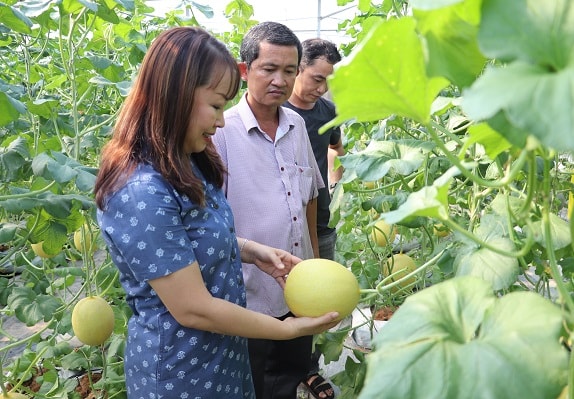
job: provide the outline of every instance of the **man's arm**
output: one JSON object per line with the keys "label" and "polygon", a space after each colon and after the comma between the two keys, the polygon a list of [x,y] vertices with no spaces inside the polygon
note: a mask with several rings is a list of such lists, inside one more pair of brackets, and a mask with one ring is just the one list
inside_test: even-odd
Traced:
{"label": "man's arm", "polygon": [[335,185],[341,178],[344,170],[341,164],[337,169],[334,169],[335,165],[335,161],[336,157],[345,155],[344,147],[340,138],[338,143],[329,146],[328,153],[328,168],[329,176],[328,176],[330,188]]}

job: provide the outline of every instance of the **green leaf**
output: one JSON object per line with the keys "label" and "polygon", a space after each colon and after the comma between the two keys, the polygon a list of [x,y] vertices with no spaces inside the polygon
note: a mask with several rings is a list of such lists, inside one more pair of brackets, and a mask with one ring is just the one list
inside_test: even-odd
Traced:
{"label": "green leaf", "polygon": [[30,34],[33,23],[30,19],[17,9],[11,6],[1,3],[0,4],[0,24],[6,26],[7,28],[19,33]]}
{"label": "green leaf", "polygon": [[91,191],[94,187],[96,175],[96,170],[92,168],[85,168],[83,165],[59,152],[51,152],[53,158],[45,153],[40,154],[33,159],[32,164],[32,168],[35,175],[43,177],[48,180],[54,180],[59,183],[66,183],[76,178],[76,184],[79,189],[83,191]]}
{"label": "green leaf", "polygon": [[561,151],[574,149],[574,114],[568,110],[574,109],[574,59],[571,55],[574,50],[574,32],[571,28],[574,24],[574,8],[569,0],[550,0],[543,2],[535,0],[512,0],[506,1],[484,0],[480,28],[478,37],[481,49],[488,56],[511,64],[498,68],[490,67],[464,95],[462,107],[472,119],[486,121],[509,141],[517,146],[524,146],[528,135],[532,134],[544,145]]}
{"label": "green leaf", "polygon": [[38,343],[36,349],[38,352],[44,350],[43,355],[43,359],[57,358],[61,356],[65,355],[73,351],[74,349],[69,342],[63,341],[59,342],[49,341],[43,341]]}
{"label": "green leaf", "polygon": [[0,207],[3,207],[7,212],[14,213],[19,213],[25,211],[29,211],[36,208],[42,208],[56,218],[65,218],[69,217],[76,203],[81,205],[81,209],[86,210],[91,210],[94,205],[94,201],[86,197],[74,194],[62,194],[44,193],[35,197],[31,197],[16,199],[11,199],[0,201]]}
{"label": "green leaf", "polygon": [[494,159],[503,152],[511,148],[511,143],[507,140],[498,132],[494,130],[486,123],[480,123],[471,126],[468,130],[469,136],[465,144],[468,146],[477,143],[481,144],[484,148],[486,153],[490,159]]}
{"label": "green leaf", "polygon": [[521,147],[525,145],[528,134],[532,134],[544,145],[561,151],[574,149],[574,113],[567,111],[574,109],[574,66],[555,73],[550,73],[542,67],[516,62],[503,68],[489,68],[471,87],[463,93],[462,108],[473,120],[490,122],[501,116],[506,119],[511,126],[504,130],[493,126],[500,133],[513,144]]}
{"label": "green leaf", "polygon": [[19,10],[25,15],[30,18],[35,18],[39,16],[50,9],[55,1],[52,0],[37,0],[33,1],[28,1],[20,2],[19,6]]}
{"label": "green leaf", "polygon": [[13,309],[17,318],[28,326],[32,326],[41,321],[47,322],[53,318],[54,314],[63,303],[61,299],[59,299],[52,295],[39,295],[28,287],[15,287],[8,299],[8,306]]}
{"label": "green leaf", "polygon": [[25,113],[25,107],[22,103],[5,93],[0,91],[0,126],[4,126],[18,119],[21,113]]}
{"label": "green leaf", "polygon": [[[500,216],[504,217],[505,219],[514,217],[511,215],[517,215],[524,206],[524,199],[514,196],[510,196],[502,193],[498,193],[494,199],[491,204],[491,208],[493,212]],[[504,228],[502,224],[499,223],[497,227]],[[508,235],[507,231],[504,235]]]}
{"label": "green leaf", "polygon": [[428,11],[414,10],[414,15],[418,22],[417,28],[425,37],[429,55],[428,71],[431,76],[444,76],[460,88],[470,86],[483,70],[486,59],[479,49],[477,37],[478,33],[478,25],[480,18],[480,7],[483,0],[467,0],[448,7]]}
{"label": "green leaf", "polygon": [[346,399],[356,399],[363,385],[367,369],[365,359],[363,354],[357,350],[353,350],[353,356],[348,356],[345,361],[345,367],[344,371],[334,375],[331,379],[337,386],[341,388],[341,395],[337,394],[337,398]]}
{"label": "green leaf", "polygon": [[[505,256],[499,253],[486,248],[475,249],[468,251],[460,250],[455,259],[456,276],[474,276],[479,277],[492,284],[494,290],[500,290],[507,289],[516,282],[520,270],[518,260],[514,257]],[[515,245],[510,239],[502,237],[496,237],[490,239],[484,240],[489,244],[499,249],[512,253],[515,249]]]}
{"label": "green leaf", "polygon": [[384,21],[371,30],[365,39],[355,47],[350,55],[338,64],[329,82],[329,86],[337,106],[338,116],[332,121],[323,127],[323,129],[339,125],[348,120],[353,120],[366,122],[380,120],[394,114],[410,118],[422,123],[429,121],[431,106],[439,91],[448,85],[448,81],[443,78],[427,78],[426,71],[425,58],[420,40],[415,28],[415,21],[410,17],[396,20]]}
{"label": "green leaf", "polygon": [[66,355],[61,358],[61,363],[63,368],[69,370],[87,370],[90,368],[89,355],[84,352],[86,350],[91,350],[91,347],[83,347],[79,349],[81,350],[74,351]]}
{"label": "green leaf", "polygon": [[12,283],[10,283],[10,279],[4,278],[5,277],[0,277],[0,304],[4,307],[7,303],[7,299],[11,292],[11,289]]}
{"label": "green leaf", "polygon": [[[534,235],[534,239],[538,244],[547,249],[558,250],[566,247],[570,245],[572,241],[569,223],[556,215],[551,213],[549,216],[549,220],[551,233],[551,248],[547,247],[545,234],[544,221],[537,221],[532,223],[532,232]],[[524,228],[525,232],[531,231],[529,227],[525,226]]]}
{"label": "green leaf", "polygon": [[434,182],[432,186],[427,186],[416,192],[411,193],[403,204],[400,205],[398,209],[381,214],[380,217],[390,224],[394,224],[415,216],[421,216],[434,218],[444,220],[448,218],[448,192],[451,180],[454,176],[460,173],[457,169],[453,167]]}
{"label": "green leaf", "polygon": [[524,399],[556,398],[567,382],[569,354],[560,342],[562,330],[562,317],[560,308],[538,294],[531,292],[514,292],[497,298],[489,284],[479,278],[467,276],[454,278],[425,289],[407,298],[374,341],[375,350],[369,355],[366,382],[359,399],[402,399],[406,398],[451,399],[519,398]]}
{"label": "green leaf", "polygon": [[315,344],[317,349],[323,354],[325,365],[338,360],[343,350],[344,341],[348,334],[348,331],[338,332],[339,331],[331,332],[330,331],[319,335]]}
{"label": "green leaf", "polygon": [[17,230],[18,232],[19,227],[17,224],[11,223],[0,223],[0,243],[7,243],[13,240],[16,236]]}
{"label": "green leaf", "polygon": [[574,50],[574,9],[570,0],[507,0],[503,1],[495,0],[483,0],[482,17],[479,34],[479,40],[482,50],[488,57],[507,62],[517,60],[538,65],[550,71],[556,71],[572,65],[574,61],[572,54]]}
{"label": "green leaf", "polygon": [[29,111],[33,114],[41,116],[49,120],[53,114],[57,112],[57,106],[59,105],[59,101],[55,99],[39,99],[27,102],[26,105]]}
{"label": "green leaf", "polygon": [[19,136],[6,147],[0,147],[0,176],[4,182],[13,181],[22,176],[20,172],[22,167],[27,164],[30,156],[25,139]]}
{"label": "green leaf", "polygon": [[35,175],[43,177],[48,180],[54,180],[60,183],[65,183],[75,178],[77,174],[75,167],[81,165],[70,158],[64,157],[62,164],[57,160],[51,157],[46,153],[41,153],[34,158],[32,164],[33,171]]}
{"label": "green leaf", "polygon": [[207,5],[203,5],[194,1],[191,1],[191,5],[196,9],[200,11],[202,14],[208,18],[213,18],[214,14],[213,8],[211,6]]}
{"label": "green leaf", "polygon": [[[77,0],[62,0],[60,4],[60,8],[62,16],[69,14],[73,14],[77,12],[83,8],[84,7],[81,1]],[[97,8],[97,6],[96,5],[93,9],[94,12]]]}
{"label": "green leaf", "polygon": [[133,12],[135,9],[135,4],[134,0],[113,0],[117,3],[123,6],[123,8],[129,11]]}
{"label": "green leaf", "polygon": [[355,154],[349,154],[340,158],[341,162],[346,170],[355,169],[356,174],[362,181],[375,181],[385,176],[392,171],[397,174],[405,176],[410,174],[418,170],[425,160],[427,154],[435,148],[435,144],[430,141],[408,140],[392,140],[382,141],[372,140],[364,150]]}
{"label": "green leaf", "polygon": [[116,24],[120,22],[120,20],[116,13],[105,4],[105,2],[100,2],[97,6],[96,15],[100,18],[107,22],[109,22],[113,24]]}

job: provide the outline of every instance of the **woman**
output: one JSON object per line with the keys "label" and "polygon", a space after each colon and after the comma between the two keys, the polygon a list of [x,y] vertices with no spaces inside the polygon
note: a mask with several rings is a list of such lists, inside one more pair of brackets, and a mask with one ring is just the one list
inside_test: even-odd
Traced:
{"label": "woman", "polygon": [[128,398],[254,398],[246,338],[287,339],[321,332],[336,325],[337,313],[330,313],[318,318],[292,318],[282,321],[246,309],[241,261],[255,264],[283,285],[286,274],[300,260],[286,252],[235,236],[232,214],[221,189],[224,169],[210,139],[217,129],[224,125],[223,111],[227,102],[238,94],[240,75],[236,63],[223,44],[199,28],[180,27],[165,31],[154,41],[144,59],[137,79],[120,112],[113,136],[102,152],[101,165],[95,187],[99,223],[113,260],[121,273],[121,281],[133,314],[128,324],[128,334],[124,360]]}

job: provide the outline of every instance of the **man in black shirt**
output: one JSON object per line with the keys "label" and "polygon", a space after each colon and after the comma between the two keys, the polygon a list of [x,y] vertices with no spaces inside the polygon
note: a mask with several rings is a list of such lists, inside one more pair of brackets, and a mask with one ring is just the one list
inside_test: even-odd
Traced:
{"label": "man in black shirt", "polygon": [[[342,169],[338,169],[336,174],[330,169],[329,154],[344,155],[344,150],[341,139],[341,131],[339,127],[332,128],[322,134],[318,132],[319,128],[336,117],[335,104],[323,97],[327,90],[327,77],[332,74],[334,65],[342,59],[334,43],[321,39],[309,39],[302,42],[303,54],[292,94],[289,99],[284,105],[300,114],[305,121],[307,130],[317,163],[326,187],[319,190],[317,209],[317,230],[320,258],[334,260],[336,237],[336,230],[328,226],[330,215],[329,207],[331,200],[329,189],[334,187],[341,175]],[[334,394],[333,388],[318,372],[319,353],[314,353],[312,358],[313,366],[312,373],[304,383],[314,392],[314,396],[324,399],[333,398]]]}

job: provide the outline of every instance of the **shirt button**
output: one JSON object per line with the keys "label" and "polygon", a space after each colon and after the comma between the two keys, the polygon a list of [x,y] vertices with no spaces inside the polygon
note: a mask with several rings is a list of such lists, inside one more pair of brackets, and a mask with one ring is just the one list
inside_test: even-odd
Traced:
{"label": "shirt button", "polygon": [[237,279],[238,284],[241,286],[243,285],[243,280],[241,276],[238,276]]}
{"label": "shirt button", "polygon": [[229,230],[232,234],[234,232],[234,228],[232,227],[231,226]]}
{"label": "shirt button", "polygon": [[297,217],[293,217],[293,221],[297,221]]}
{"label": "shirt button", "polygon": [[280,170],[283,171],[284,171],[284,167],[281,167]]}
{"label": "shirt button", "polygon": [[218,204],[214,204],[213,207],[214,209],[218,209],[219,207],[219,205]]}
{"label": "shirt button", "polygon": [[295,242],[297,243],[294,243],[294,246],[297,247],[299,246],[299,243]]}
{"label": "shirt button", "polygon": [[291,196],[291,192],[287,192],[287,195],[290,196]]}

